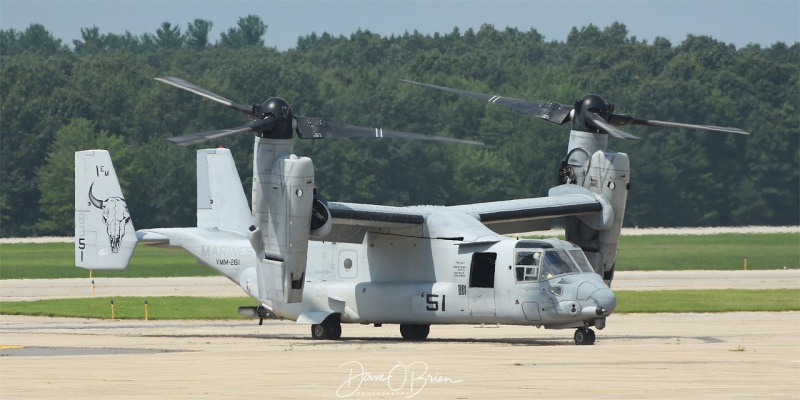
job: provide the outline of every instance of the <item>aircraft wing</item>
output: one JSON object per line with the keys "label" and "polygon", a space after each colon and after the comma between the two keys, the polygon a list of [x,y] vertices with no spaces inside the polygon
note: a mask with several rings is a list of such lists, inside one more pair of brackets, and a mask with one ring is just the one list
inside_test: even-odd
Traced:
{"label": "aircraft wing", "polygon": [[[328,206],[333,220],[332,232],[322,240],[336,242],[361,243],[367,231],[408,236],[424,237],[426,233],[425,222],[434,215],[455,214],[473,218],[494,232],[500,234],[510,234],[549,229],[554,218],[566,216],[579,216],[591,219],[594,224],[604,224],[613,220],[613,211],[605,199],[584,188],[574,185],[561,185],[550,190],[548,197],[521,199],[444,207],[440,206],[427,206],[397,207],[351,203],[329,202]],[[428,226],[427,234],[433,234]]]}
{"label": "aircraft wing", "polygon": [[328,206],[333,222],[332,231],[323,239],[327,241],[353,243],[362,243],[363,238],[367,231],[371,231],[412,236],[422,236],[425,214],[412,207],[398,207],[351,203],[329,202]]}
{"label": "aircraft wing", "polygon": [[606,207],[604,199],[584,188],[574,185],[562,185],[550,189],[548,197],[521,199],[464,205],[448,207],[449,209],[465,213],[476,218],[493,231],[502,234],[511,234],[550,229],[551,223],[554,218],[566,216],[577,216],[591,214],[598,214],[603,221],[610,216],[604,215],[609,212],[610,206]]}

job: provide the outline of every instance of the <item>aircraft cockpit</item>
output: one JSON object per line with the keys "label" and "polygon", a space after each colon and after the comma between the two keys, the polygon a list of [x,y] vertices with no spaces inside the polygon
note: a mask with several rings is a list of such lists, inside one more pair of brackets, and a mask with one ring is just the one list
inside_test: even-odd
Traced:
{"label": "aircraft cockpit", "polygon": [[541,250],[517,249],[515,254],[516,278],[517,282],[539,281],[539,272],[541,264],[541,258],[543,251]]}
{"label": "aircraft cockpit", "polygon": [[528,282],[545,281],[562,275],[594,271],[581,249],[563,249],[557,248],[546,242],[540,243],[542,248],[530,248],[537,243],[520,242],[515,250],[515,264],[516,282],[521,283]]}

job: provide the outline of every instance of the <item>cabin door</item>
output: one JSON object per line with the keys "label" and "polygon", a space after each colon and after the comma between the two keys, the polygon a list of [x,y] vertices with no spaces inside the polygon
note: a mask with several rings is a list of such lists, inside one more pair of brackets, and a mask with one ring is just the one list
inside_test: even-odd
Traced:
{"label": "cabin door", "polygon": [[468,294],[470,312],[472,316],[489,315],[495,315],[495,265],[497,253],[474,253],[472,259],[470,271]]}

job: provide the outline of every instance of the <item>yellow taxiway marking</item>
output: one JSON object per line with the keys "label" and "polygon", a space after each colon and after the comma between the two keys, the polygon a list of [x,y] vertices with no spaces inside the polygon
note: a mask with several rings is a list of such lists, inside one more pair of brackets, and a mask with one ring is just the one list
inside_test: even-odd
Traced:
{"label": "yellow taxiway marking", "polygon": [[25,348],[23,347],[25,346],[14,345],[0,345],[0,350],[13,349]]}

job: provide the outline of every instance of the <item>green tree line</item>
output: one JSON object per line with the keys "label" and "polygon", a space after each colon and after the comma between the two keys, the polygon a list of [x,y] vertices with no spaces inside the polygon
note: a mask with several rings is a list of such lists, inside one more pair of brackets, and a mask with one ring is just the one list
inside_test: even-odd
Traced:
{"label": "green tree line", "polygon": [[242,104],[259,103],[274,95],[287,99],[297,115],[318,116],[335,122],[484,141],[483,147],[417,141],[348,139],[318,141],[297,139],[296,153],[313,158],[319,191],[330,200],[392,205],[455,204],[544,196],[555,183],[559,166],[566,154],[569,125],[559,126],[484,102],[399,83],[406,79],[522,99],[569,104],[586,93],[597,93],[616,105],[616,111],[647,119],[739,127],[752,133],[748,136],[663,128],[625,127],[644,141],[609,140],[609,147],[630,155],[632,168],[625,226],[693,226],[798,225],[800,219],[800,44],[776,43],[767,48],[752,44],[738,49],[710,37],[689,35],[678,45],[659,37],[651,43],[630,35],[624,25],[574,27],[565,41],[547,41],[536,30],[496,29],[492,26],[428,35],[413,32],[385,37],[361,29],[346,37],[315,33],[298,39],[296,47],[282,52],[263,45],[268,25],[251,14],[213,40],[209,37],[212,21],[196,20],[183,28],[165,21],[154,34],[104,34],[96,27],[81,29],[81,38],[68,46],[37,23],[22,31],[0,29],[0,237],[73,234],[74,151],[95,148],[110,149],[136,228],[195,225],[195,148],[225,146],[233,150],[245,190],[250,193],[253,135],[232,136],[187,149],[168,143],[166,137],[243,125],[247,120],[223,106],[153,80],[160,76],[179,76]]}

